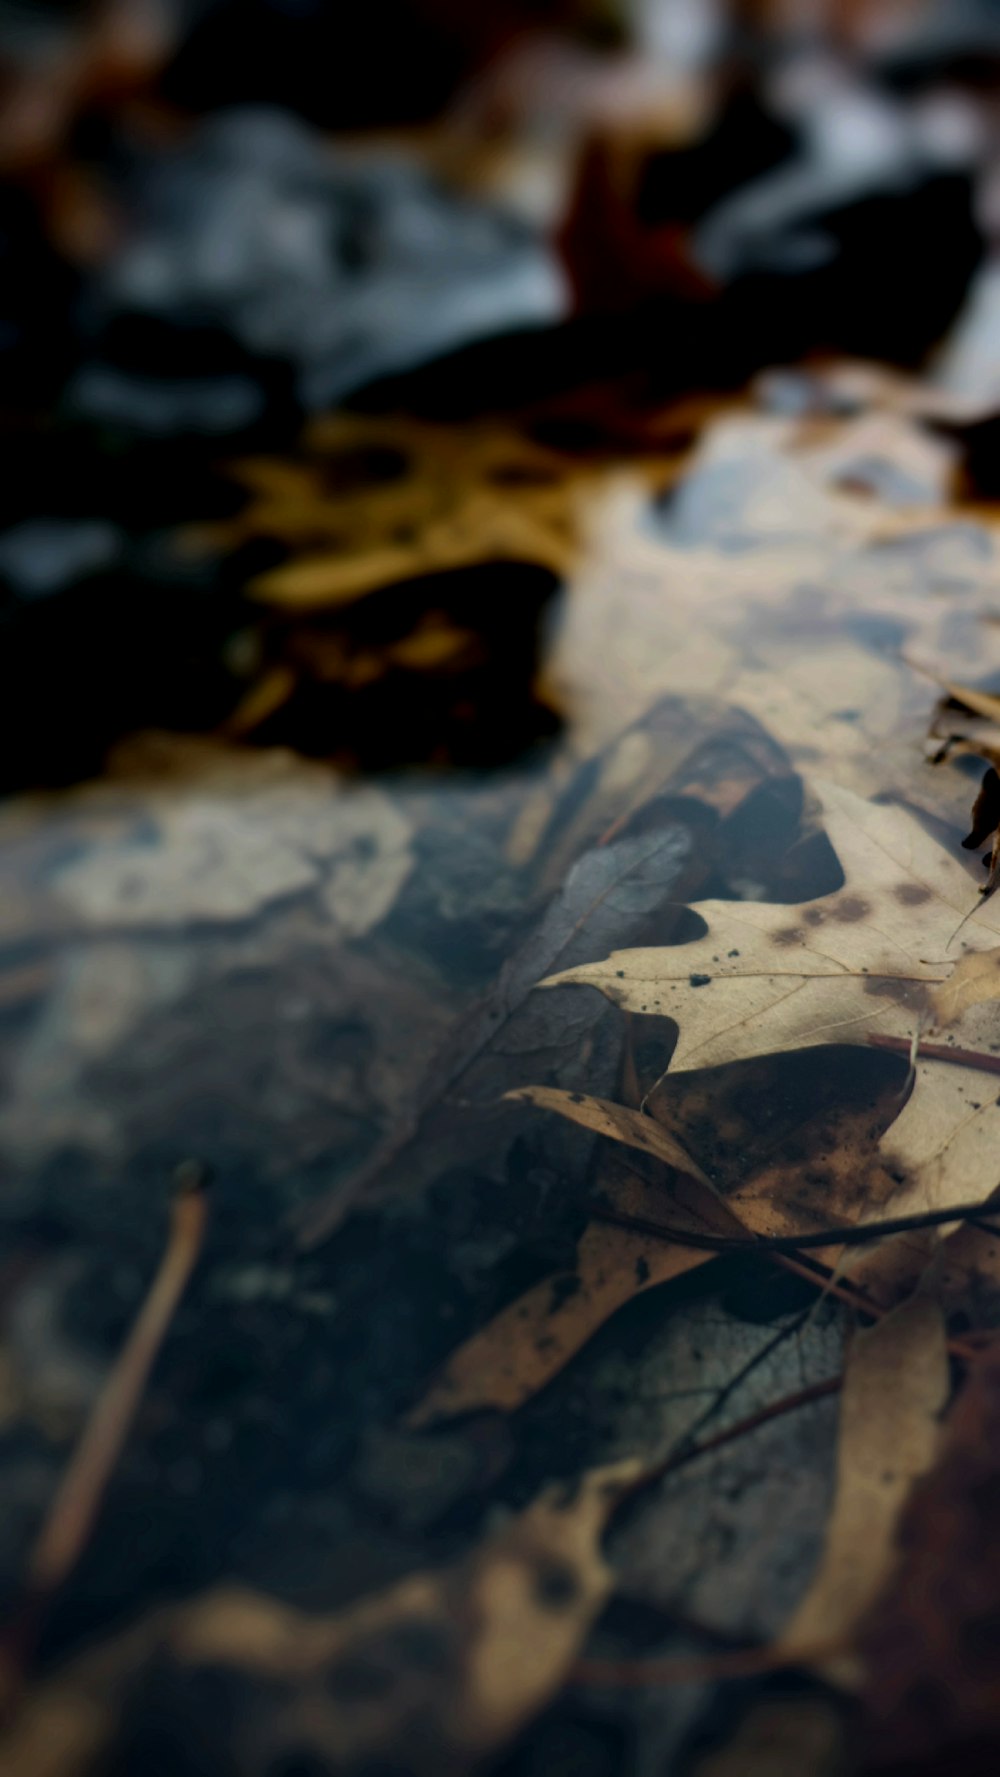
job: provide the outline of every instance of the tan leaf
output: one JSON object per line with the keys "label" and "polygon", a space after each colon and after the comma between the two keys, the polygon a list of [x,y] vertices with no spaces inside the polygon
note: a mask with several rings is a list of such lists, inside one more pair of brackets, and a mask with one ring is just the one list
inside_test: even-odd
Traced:
{"label": "tan leaf", "polygon": [[916,1479],[933,1465],[939,1444],[939,1418],[948,1397],[949,1379],[944,1322],[938,1305],[928,1297],[917,1295],[869,1329],[855,1334],[850,1347],[841,1399],[836,1491],[823,1555],[816,1575],[779,1642],[791,1659],[798,1647],[805,1652],[830,1643],[850,1643],[856,1628],[885,1583],[895,1561],[897,1523]]}
{"label": "tan leaf", "polygon": [[[456,1349],[406,1422],[414,1429],[463,1413],[486,1410],[513,1411],[547,1384],[617,1310],[641,1292],[669,1281],[708,1261],[711,1253],[597,1219],[587,1223],[578,1244],[574,1271],[542,1279]],[[668,1214],[697,1231],[738,1234],[743,1230],[715,1196],[689,1180],[678,1181],[668,1199],[661,1187],[649,1185],[636,1174],[620,1173],[602,1179],[607,1202],[617,1213],[658,1224]]]}
{"label": "tan leaf", "polygon": [[939,1461],[915,1488],[900,1525],[901,1555],[859,1637],[866,1676],[863,1733],[866,1769],[921,1771],[994,1770],[1000,1727],[1000,1707],[994,1634],[1000,1578],[1000,1546],[996,1531],[996,1503],[1000,1478],[1000,1360],[994,1347],[971,1366],[945,1423]]}
{"label": "tan leaf", "polygon": [[[841,1042],[864,1042],[873,1034],[908,1042],[918,1035],[958,1048],[958,1026],[965,1045],[991,1053],[1000,1050],[1000,1016],[987,990],[995,965],[970,960],[995,950],[1000,930],[1000,906],[995,899],[977,903],[967,871],[904,808],[880,806],[830,784],[819,785],[825,825],[846,877],[842,890],[802,906],[710,901],[695,905],[708,927],[707,935],[683,946],[615,952],[605,961],[570,969],[544,982],[594,985],[625,1009],[670,1015],[681,1028],[672,1070],[719,1064],[780,1049]],[[898,1164],[914,1208],[944,1207],[996,1182],[997,1106],[973,1072],[920,1056],[915,1091],[882,1145]],[[955,986],[938,1011],[936,993]]]}
{"label": "tan leaf", "polygon": [[[398,417],[339,415],[311,427],[306,460],[288,466],[267,458],[235,465],[231,473],[256,496],[236,519],[209,528],[208,535],[229,546],[246,538],[271,537],[296,551],[287,562],[256,576],[247,591],[266,605],[300,613],[346,606],[393,581],[499,559],[528,559],[564,575],[575,560],[576,511],[580,492],[594,479],[594,469],[541,445],[514,428],[491,422],[456,429]],[[396,472],[383,479],[364,466],[380,456],[391,458]]]}
{"label": "tan leaf", "polygon": [[627,1461],[587,1472],[572,1488],[554,1485],[452,1567],[411,1574],[394,1586],[330,1616],[311,1615],[250,1588],[220,1587],[167,1611],[83,1655],[34,1690],[0,1742],[0,1777],[81,1777],[113,1743],[115,1723],[148,1665],[170,1663],[177,1684],[204,1671],[223,1672],[246,1687],[236,1730],[236,1762],[255,1768],[263,1746],[276,1765],[288,1753],[343,1763],[382,1762],[418,1774],[462,1771],[509,1739],[540,1709],[565,1677],[588,1629],[609,1595],[613,1578],[599,1547],[608,1516],[641,1465]]}
{"label": "tan leaf", "polygon": [[1000,723],[1000,694],[985,692],[976,688],[962,684],[939,675],[924,666],[917,668],[940,686],[949,699],[964,706],[975,714],[992,723]]}
{"label": "tan leaf", "polygon": [[620,1104],[580,1093],[539,1086],[530,1086],[505,1093],[506,1098],[531,1104],[541,1109],[554,1110],[567,1119],[604,1136],[646,1153],[695,1178],[714,1194],[715,1186],[678,1138],[661,1122]]}
{"label": "tan leaf", "polygon": [[[411,825],[395,803],[378,789],[343,787],[326,768],[297,761],[278,750],[229,765],[230,752],[220,750],[217,771],[210,757],[198,788],[168,783],[150,789],[122,832],[53,872],[54,895],[88,928],[180,928],[191,920],[219,923],[245,919],[285,895],[316,893],[328,911],[334,936],[356,938],[387,914],[412,867]],[[98,813],[104,800],[113,806],[113,787],[97,784],[88,795]],[[150,844],[149,825],[154,823],[155,841]]]}
{"label": "tan leaf", "polygon": [[967,953],[960,958],[947,982],[932,992],[931,999],[935,1024],[940,1030],[957,1022],[968,1009],[974,1005],[1000,999],[1000,947],[988,951]]}
{"label": "tan leaf", "polygon": [[[597,1181],[604,1214],[623,1216],[636,1227],[595,1218],[582,1232],[574,1271],[543,1279],[456,1349],[407,1422],[414,1427],[484,1408],[512,1411],[551,1380],[611,1315],[643,1291],[681,1276],[714,1256],[643,1228],[684,1228],[693,1233],[746,1239],[751,1234],[798,1234],[877,1212],[877,1204],[892,1192],[894,1180],[878,1162],[877,1140],[896,1112],[897,1067],[844,1070],[844,1059],[857,1053],[841,1049],[833,1063],[821,1066],[817,1055],[760,1059],[728,1069],[666,1075],[649,1099],[651,1117],[616,1106],[614,1125],[589,1120],[589,1101],[578,1095],[532,1089],[529,1100],[606,1134],[616,1142],[651,1153],[647,1133],[661,1118],[670,1124],[670,1140],[689,1155],[693,1138],[704,1143],[704,1159],[716,1176],[711,1192],[672,1166],[650,1181],[612,1149],[598,1168]],[[879,1301],[892,1302],[911,1289],[927,1262],[926,1245],[908,1259],[898,1284],[879,1273]],[[771,1115],[759,1117],[765,1100]]]}

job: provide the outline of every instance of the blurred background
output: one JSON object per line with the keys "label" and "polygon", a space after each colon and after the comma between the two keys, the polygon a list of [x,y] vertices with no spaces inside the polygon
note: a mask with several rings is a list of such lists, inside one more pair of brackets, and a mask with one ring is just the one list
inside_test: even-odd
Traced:
{"label": "blurred background", "polygon": [[[1000,383],[997,118],[1000,7],[989,0],[500,0],[472,8],[451,0],[78,0],[1,0],[0,22],[0,412],[6,468],[0,493],[0,757],[6,786],[71,780],[96,769],[119,737],[146,727],[228,732],[366,766],[429,761],[487,765],[533,744],[560,720],[536,673],[539,621],[564,562],[527,524],[531,502],[465,515],[463,539],[435,537],[428,583],[407,568],[407,541],[428,513],[406,495],[408,443],[383,417],[413,415],[421,483],[454,473],[437,423],[512,412],[540,446],[578,454],[681,446],[697,429],[707,395],[741,387],[756,369],[843,354],[921,366],[985,408]],[[553,474],[541,451],[535,463],[506,466],[519,487]],[[319,440],[309,421],[338,412],[356,417]],[[299,557],[314,571],[306,590],[280,570]],[[980,476],[992,442],[988,428],[974,440]]]}

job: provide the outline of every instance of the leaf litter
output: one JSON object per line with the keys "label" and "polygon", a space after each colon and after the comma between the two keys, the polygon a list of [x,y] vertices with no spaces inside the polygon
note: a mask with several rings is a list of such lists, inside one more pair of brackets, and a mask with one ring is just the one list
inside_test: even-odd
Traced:
{"label": "leaf litter", "polygon": [[[821,557],[834,564],[818,604],[844,597],[838,574],[869,571],[874,550],[888,571],[871,613],[897,617],[907,601],[905,546],[942,522],[934,510],[891,521],[843,487],[828,494],[823,477],[844,479],[844,455],[816,452],[800,535],[788,546],[763,523],[774,486],[745,511],[762,544],[756,562],[717,551],[704,600],[761,626],[761,666],[734,667],[742,640],[722,630],[713,653],[702,625],[691,630],[714,681],[692,673],[691,689],[743,705],[758,754],[771,748],[773,778],[803,770],[824,814],[806,814],[806,838],[824,833],[845,876],[844,888],[803,894],[723,899],[691,842],[668,836],[674,809],[660,809],[651,839],[641,820],[661,790],[695,800],[719,773],[674,747],[670,771],[661,764],[669,723],[635,727],[630,748],[606,750],[579,815],[536,821],[533,842],[553,882],[564,881],[574,852],[590,859],[556,910],[527,938],[496,997],[471,1016],[364,1177],[373,1204],[397,1201],[407,1174],[422,1189],[421,1145],[441,1133],[444,1101],[468,1096],[468,1127],[506,1092],[502,1116],[523,1129],[519,1092],[548,1120],[606,1136],[589,1174],[574,1290],[555,1291],[551,1275],[512,1300],[456,1354],[423,1421],[478,1406],[525,1407],[612,1312],[704,1263],[707,1251],[671,1241],[671,1224],[718,1243],[779,1241],[779,1253],[874,1326],[853,1338],[844,1383],[830,1375],[791,1391],[782,1412],[842,1389],[838,1494],[815,1584],[777,1645],[749,1651],[762,1662],[806,1657],[793,1629],[813,1611],[838,1619],[848,1640],[897,1554],[895,1532],[934,1453],[945,1390],[940,1301],[966,1315],[966,1351],[993,1311],[998,1240],[986,1222],[937,1239],[917,1226],[904,1241],[879,1244],[867,1269],[809,1244],[871,1223],[958,1215],[992,1190],[993,1109],[974,1062],[996,1056],[996,912],[954,855],[955,788],[917,780],[911,762],[918,701],[906,671],[862,644],[845,646],[826,691],[803,665],[784,674],[774,629],[795,614],[812,649],[826,619],[795,601],[794,584]],[[363,1758],[392,1757],[419,1724],[437,1770],[498,1748],[561,1686],[614,1584],[598,1545],[616,1498],[643,1476],[633,1463],[626,1480],[599,1467],[557,1498],[547,1493],[452,1566],[421,1572],[335,1616],[315,1617],[253,1592],[208,1593],[97,1647],[39,1686],[3,1748],[11,1770],[70,1771],[67,1737],[88,1757],[110,1741],[117,1707],[151,1661],[197,1670],[202,1664],[283,1686],[290,1746],[324,1757],[349,1745]],[[894,1070],[845,1116],[812,1104],[827,1155],[840,1144],[841,1167],[809,1182],[808,1154],[787,1135],[745,1162],[733,1081],[760,1062],[766,1071],[748,1093],[759,1112],[774,1092],[786,1057],[853,1043],[874,1065],[877,1042],[895,1042]],[[606,1061],[598,1022],[576,1019],[588,1040],[558,1048],[581,983],[600,986],[621,1031],[620,1011],[677,1029],[675,1054],[650,1077]],[[372,1653],[391,1700],[383,1715],[329,1688],[329,1661]],[[833,705],[850,691],[902,738],[881,755]],[[684,551],[676,540],[642,538],[630,570],[670,584]],[[789,430],[765,425],[758,435],[779,488],[799,447]],[[469,1643],[431,1673],[421,1632],[430,1622],[449,1645],[472,1609]],[[974,1358],[960,1396],[971,1415],[987,1411],[988,1359]],[[735,823],[766,775],[744,772],[717,812]],[[599,963],[623,920],[660,928]],[[353,1184],[313,1224],[326,1236],[358,1202]],[[694,1475],[713,1441],[710,1423],[683,1460]],[[885,1307],[926,1271],[925,1293],[886,1315]],[[767,1404],[731,1428],[745,1439],[769,1421]],[[530,1068],[545,1046],[558,1061],[533,1089]],[[924,609],[913,617],[923,646],[939,631]],[[734,457],[752,448],[753,424],[728,441]],[[708,927],[701,938],[680,923],[687,907]],[[592,738],[615,716],[585,710]],[[558,990],[532,997],[533,982],[555,973]],[[510,1380],[487,1370],[505,1344]],[[680,649],[670,667],[684,681],[691,653]],[[539,1350],[546,1325],[554,1329],[555,1358]],[[985,568],[971,588],[973,604],[989,581]],[[559,1340],[559,1313],[577,1316]],[[876,1461],[891,1443],[892,1471]]]}
{"label": "leaf litter", "polygon": [[991,902],[976,908],[953,958],[947,955],[970,908],[969,874],[903,809],[872,804],[829,783],[814,786],[824,808],[825,825],[846,875],[843,889],[794,911],[761,903],[695,903],[707,936],[669,949],[624,951],[549,978],[545,985],[594,985],[623,1008],[678,1016],[681,1032],[671,1069],[722,1063],[788,1048],[890,1035],[913,1047],[915,1087],[885,1141],[901,1183],[894,1207],[901,1212],[946,1207],[952,1193],[967,1201],[969,1179],[992,1182],[992,1157],[999,1128],[996,1103],[983,1101],[964,1069],[920,1056],[921,1039],[999,1052],[994,1006],[1000,987],[1000,915]]}

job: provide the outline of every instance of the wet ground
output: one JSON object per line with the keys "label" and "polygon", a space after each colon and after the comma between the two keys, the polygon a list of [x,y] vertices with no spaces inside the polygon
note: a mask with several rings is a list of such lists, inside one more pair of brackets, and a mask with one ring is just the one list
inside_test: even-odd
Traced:
{"label": "wet ground", "polygon": [[[0,1174],[0,1777],[903,1777],[996,1766],[996,1492],[1000,1243],[975,1210],[996,1185],[998,901],[981,897],[1000,800],[996,21],[988,3],[900,11],[890,31],[862,4],[805,31],[756,7],[535,8],[374,5],[349,25],[322,4],[168,5],[118,54],[123,11],[110,3],[79,27],[66,8],[18,8],[0,47],[0,383]],[[892,1244],[851,1246],[859,1223],[932,1216]],[[905,1529],[900,1585],[886,1585],[910,1481],[932,1471]],[[890,1358],[858,1434],[857,1377],[886,1348]],[[833,1572],[817,1610],[835,1645],[791,1634]],[[947,1460],[931,1460],[950,1377]]]}
{"label": "wet ground", "polygon": [[[803,1280],[751,1256],[685,1269],[653,1231],[665,1205],[662,1165],[503,1095],[533,1084],[639,1104],[669,1065],[672,1020],[621,1011],[592,989],[534,990],[541,978],[626,946],[676,943],[697,934],[690,903],[710,897],[795,904],[838,889],[843,875],[806,786],[813,773],[911,810],[952,851],[968,826],[968,762],[931,769],[922,742],[938,693],[910,662],[981,683],[999,646],[1000,556],[992,522],[949,501],[953,448],[935,427],[901,413],[903,383],[843,374],[764,380],[743,404],[721,405],[690,448],[569,453],[539,442],[532,417],[435,429],[392,417],[344,423],[297,458],[248,460],[239,473],[257,503],[185,540],[194,555],[270,534],[286,540],[249,593],[257,674],[228,735],[133,734],[94,782],[9,797],[0,814],[4,1168],[3,1587],[16,1601],[28,1541],[159,1261],[175,1169],[195,1160],[211,1174],[208,1239],[82,1559],[45,1618],[39,1652],[43,1675],[84,1647],[110,1648],[104,1677],[87,1676],[107,1771],[305,1773],[462,1767],[467,1757],[392,1699],[410,1682],[436,1687],[434,1651],[407,1643],[380,1653],[378,1724],[350,1727],[364,1673],[317,1716],[295,1670],[240,1649],[203,1659],[117,1653],[120,1631],[224,1581],[327,1620],[412,1575],[462,1561],[546,1485],[620,1457],[684,1461],[619,1514],[608,1546],[615,1591],[588,1645],[601,1654],[710,1653],[778,1632],[818,1555],[829,1505],[837,1403],[824,1396],[697,1460],[688,1444],[838,1373],[847,1311]],[[905,1055],[833,1046],[682,1075],[670,1114],[723,1192],[758,1176],[822,1189],[827,1155],[890,1126],[906,1084]],[[695,1769],[768,1680],[714,1690],[705,1681],[637,1692],[571,1684],[528,1726],[514,1708],[479,1745],[506,1772]],[[399,620],[351,626],[352,602],[385,577],[386,552],[408,566],[390,594]],[[304,756],[315,711],[348,710],[340,764]],[[840,1731],[817,1682],[781,1693],[826,1742]],[[476,756],[507,708],[520,742],[501,763]],[[504,565],[490,525],[525,540]],[[397,760],[419,734],[421,763]],[[344,552],[343,514],[360,532]]]}

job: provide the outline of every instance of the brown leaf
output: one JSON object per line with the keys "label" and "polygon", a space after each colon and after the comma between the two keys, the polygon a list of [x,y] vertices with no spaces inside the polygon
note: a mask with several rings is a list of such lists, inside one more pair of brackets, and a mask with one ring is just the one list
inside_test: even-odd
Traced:
{"label": "brown leaf", "polygon": [[554,892],[546,910],[506,960],[493,988],[455,1027],[443,1049],[433,1057],[410,1102],[400,1102],[394,1127],[361,1171],[337,1185],[308,1211],[302,1241],[309,1246],[329,1235],[360,1194],[372,1201],[377,1190],[413,1189],[415,1171],[430,1166],[441,1171],[441,1155],[454,1138],[457,1099],[469,1101],[479,1134],[465,1129],[460,1154],[467,1165],[487,1116],[518,1122],[510,1107],[497,1102],[509,1087],[525,1083],[510,1056],[532,1054],[533,1065],[555,1082],[570,1077],[581,1028],[533,992],[539,978],[558,963],[600,947],[608,933],[671,932],[680,916],[687,885],[703,880],[714,859],[715,810],[695,807],[696,788],[718,760],[723,780],[718,813],[730,817],[767,783],[787,778],[782,757],[757,725],[730,711],[720,725],[714,708],[665,697],[599,756],[586,761],[565,785],[550,820],[550,830],[536,841],[542,886]]}
{"label": "brown leaf", "polygon": [[249,588],[252,597],[273,608],[300,614],[350,605],[391,582],[495,560],[531,560],[562,576],[574,563],[578,504],[596,469],[538,443],[513,426],[489,422],[458,429],[400,417],[336,415],[312,425],[299,463],[263,458],[234,465],[233,474],[254,496],[238,519],[212,529],[211,536],[227,544],[264,537],[292,548],[290,559],[258,576]]}
{"label": "brown leaf", "polygon": [[[711,1254],[597,1219],[586,1224],[577,1247],[574,1271],[543,1279],[508,1306],[453,1353],[406,1423],[415,1428],[471,1411],[516,1409],[548,1383],[619,1308],[644,1291],[671,1280],[706,1262]],[[669,1204],[669,1213],[695,1231],[740,1233],[742,1228],[715,1197],[693,1181],[677,1181],[668,1199],[663,1189],[623,1170],[601,1175],[606,1200],[617,1213],[658,1223]]]}
{"label": "brown leaf", "polygon": [[645,1153],[700,1182],[714,1195],[715,1188],[711,1180],[673,1132],[661,1122],[622,1105],[576,1092],[570,1092],[555,1088],[532,1086],[506,1093],[507,1099],[555,1111],[570,1121]]}
{"label": "brown leaf", "polygon": [[589,1627],[608,1596],[613,1579],[599,1546],[612,1507],[640,1469],[629,1461],[590,1471],[572,1486],[553,1486],[451,1568],[416,1573],[333,1616],[314,1616],[249,1588],[221,1587],[165,1612],[78,1658],[37,1689],[0,1742],[0,1777],[79,1777],[113,1746],[115,1725],[150,1664],[171,1670],[178,1697],[204,1673],[225,1673],[241,1702],[234,1719],[236,1763],[248,1770],[307,1755],[318,1762],[382,1764],[429,1777],[464,1771],[512,1737],[539,1709],[563,1680]]}
{"label": "brown leaf", "polygon": [[984,775],[972,812],[972,828],[969,834],[962,842],[964,849],[979,849],[996,829],[1000,816],[1000,777],[992,766]]}
{"label": "brown leaf", "polygon": [[[961,684],[933,673],[928,673],[944,690],[948,698],[989,722],[1000,723],[1000,694],[985,692],[973,687]],[[927,673],[926,668],[918,669]]]}
{"label": "brown leaf", "polygon": [[974,1363],[946,1423],[943,1447],[937,1466],[917,1486],[900,1524],[900,1560],[862,1632],[861,1648],[867,1671],[865,1769],[903,1771],[993,1770],[1000,1737],[1000,1691],[997,1684],[997,1631],[1000,1588],[1000,1357],[995,1353]]}
{"label": "brown leaf", "polygon": [[[664,1117],[672,1147],[679,1140],[685,1153],[697,1142],[714,1176],[710,1194],[698,1181],[674,1172],[640,1176],[641,1160],[600,1165],[596,1182],[604,1215],[713,1235],[806,1233],[828,1225],[831,1217],[852,1221],[893,1190],[893,1181],[878,1165],[877,1141],[898,1110],[899,1063],[881,1066],[852,1050],[764,1058],[733,1066],[665,1076],[648,1100],[652,1118],[615,1106],[615,1124],[602,1132],[649,1154],[649,1127]],[[551,1380],[611,1315],[637,1295],[709,1261],[713,1255],[609,1220],[595,1219],[582,1231],[574,1271],[544,1279],[510,1305],[456,1350],[409,1418],[412,1427],[484,1408],[512,1411]],[[592,1099],[535,1090],[531,1099],[588,1126]],[[893,1300],[910,1288],[928,1260],[922,1245],[896,1282],[888,1277],[878,1299]]]}
{"label": "brown leaf", "polygon": [[[667,1014],[681,1029],[672,1069],[717,1064],[781,1049],[836,1042],[863,1042],[870,1033],[908,1039],[933,1036],[938,1021],[936,993],[964,969],[945,1005],[945,1045],[957,1046],[951,1025],[963,1016],[966,1030],[987,1051],[996,1040],[996,1013],[991,1003],[976,1017],[995,972],[992,963],[972,964],[948,953],[959,941],[963,952],[989,955],[1000,932],[1000,907],[993,901],[976,906],[966,871],[903,808],[874,804],[828,782],[820,787],[826,827],[845,873],[845,888],[799,908],[756,902],[706,901],[695,906],[709,928],[704,938],[665,948],[615,951],[606,960],[564,970],[542,984],[593,984],[624,1009]],[[884,1144],[906,1190],[897,1209],[939,1207],[967,1199],[970,1179],[987,1176],[996,1136],[997,1107],[992,1094],[979,1096],[964,1070],[918,1055],[914,1091]]]}
{"label": "brown leaf", "polygon": [[929,1469],[938,1451],[939,1419],[947,1398],[949,1381],[943,1317],[935,1301],[918,1294],[868,1330],[856,1333],[849,1351],[841,1399],[836,1492],[821,1564],[778,1644],[792,1656],[797,1648],[808,1650],[825,1643],[850,1644],[858,1624],[890,1574],[896,1557],[897,1524],[915,1481]]}
{"label": "brown leaf", "polygon": [[962,842],[964,849],[977,849],[985,843],[990,834],[995,835],[988,863],[988,877],[983,889],[983,894],[992,894],[997,887],[1000,868],[1000,777],[992,765],[984,775],[981,786],[972,810],[972,831]]}

